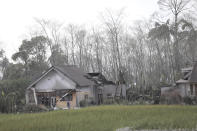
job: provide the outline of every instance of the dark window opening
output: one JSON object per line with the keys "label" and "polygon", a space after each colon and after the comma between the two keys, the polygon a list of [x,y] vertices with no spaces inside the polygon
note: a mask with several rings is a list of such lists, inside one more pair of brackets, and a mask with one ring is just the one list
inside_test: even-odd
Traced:
{"label": "dark window opening", "polygon": [[50,99],[55,98],[55,92],[51,92],[53,93],[37,93],[37,96],[38,104],[42,104],[46,106],[51,106],[52,102],[52,100]]}
{"label": "dark window opening", "polygon": [[108,92],[107,96],[110,97],[113,95],[109,93]]}
{"label": "dark window opening", "polygon": [[86,101],[88,98],[88,94],[85,94],[84,97]]}
{"label": "dark window opening", "polygon": [[63,98],[59,101],[72,101],[72,94],[67,94],[66,96],[62,97]]}
{"label": "dark window opening", "polygon": [[51,97],[51,104],[54,108],[56,104],[56,97]]}
{"label": "dark window opening", "polygon": [[193,85],[190,85],[191,96],[192,94],[193,96]]}
{"label": "dark window opening", "polygon": [[102,104],[103,102],[103,94],[98,94],[98,104]]}

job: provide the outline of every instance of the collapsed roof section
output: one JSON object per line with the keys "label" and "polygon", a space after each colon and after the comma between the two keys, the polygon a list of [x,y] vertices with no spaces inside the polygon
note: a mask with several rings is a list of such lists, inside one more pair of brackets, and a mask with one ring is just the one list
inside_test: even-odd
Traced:
{"label": "collapsed roof section", "polygon": [[88,78],[93,80],[96,84],[102,85],[103,84],[107,84],[114,85],[115,83],[106,79],[102,74],[103,73],[96,72],[98,73],[86,73],[88,74]]}
{"label": "collapsed roof section", "polygon": [[197,62],[196,62],[193,67],[189,67],[181,69],[182,73],[184,74],[183,78],[175,82],[178,84],[183,83],[197,83]]}

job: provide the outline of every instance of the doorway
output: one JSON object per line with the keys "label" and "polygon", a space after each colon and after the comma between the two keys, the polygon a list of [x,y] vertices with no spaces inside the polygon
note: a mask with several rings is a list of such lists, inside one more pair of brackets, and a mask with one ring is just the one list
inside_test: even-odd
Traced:
{"label": "doorway", "polygon": [[98,94],[98,104],[103,104],[103,94]]}

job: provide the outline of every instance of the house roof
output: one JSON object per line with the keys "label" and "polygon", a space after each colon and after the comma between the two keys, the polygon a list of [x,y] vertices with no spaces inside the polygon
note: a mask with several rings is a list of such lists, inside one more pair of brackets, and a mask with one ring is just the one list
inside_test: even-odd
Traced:
{"label": "house roof", "polygon": [[31,84],[29,86],[27,89],[31,88],[32,86],[38,82],[50,72],[53,70],[55,70],[61,73],[72,80],[75,83],[79,86],[82,87],[93,85],[95,84],[94,82],[87,78],[87,74],[83,72],[80,68],[79,68],[75,66],[68,65],[64,66],[53,66],[51,67],[46,71],[38,78]]}
{"label": "house roof", "polygon": [[80,86],[83,86],[81,87],[85,86],[94,85],[95,83],[89,79],[88,80],[87,74],[82,71],[83,70],[79,68],[76,66],[72,65],[69,65],[65,66],[54,66],[56,69],[68,77]]}
{"label": "house roof", "polygon": [[190,82],[195,83],[197,82],[197,61],[194,65],[191,75],[190,80]]}
{"label": "house roof", "polygon": [[102,73],[97,72],[95,73],[88,73],[89,77],[90,75],[90,79],[91,79],[97,83],[98,84],[106,84],[111,85],[109,84],[114,85],[114,82],[107,80],[103,74],[102,76]]}

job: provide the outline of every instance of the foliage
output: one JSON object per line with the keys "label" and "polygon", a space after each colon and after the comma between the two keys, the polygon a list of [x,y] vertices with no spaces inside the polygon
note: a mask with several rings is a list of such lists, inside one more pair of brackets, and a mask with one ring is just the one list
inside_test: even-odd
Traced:
{"label": "foliage", "polygon": [[39,106],[33,105],[26,105],[24,106],[20,109],[16,111],[24,113],[29,113],[42,112],[47,110]]}
{"label": "foliage", "polygon": [[8,59],[5,55],[5,51],[2,49],[0,49],[0,79],[2,79],[1,76],[2,78],[1,73],[4,74],[4,72],[9,64],[9,60]]}
{"label": "foliage", "polygon": [[12,63],[8,64],[8,65],[4,72],[3,76],[3,80],[14,80],[19,79],[24,77],[25,73],[23,69],[24,69],[22,64],[15,64]]}
{"label": "foliage", "polygon": [[89,106],[96,105],[95,101],[94,101],[93,97],[89,97],[88,99],[81,100],[79,103],[80,107],[84,107]]}
{"label": "foliage", "polygon": [[13,112],[17,111],[17,108],[19,108],[25,104],[25,90],[30,82],[28,81],[30,80],[22,79],[17,79],[15,80],[4,80],[0,81],[0,112],[5,112],[10,113],[8,112]]}
{"label": "foliage", "polygon": [[164,105],[160,106],[148,106],[150,105],[142,106],[124,106],[114,105],[112,106],[106,106],[90,107],[77,110],[66,110],[47,112],[42,113],[22,114],[10,114],[6,115],[4,114],[0,114],[0,130],[5,131],[17,130],[30,131],[40,131],[38,130],[47,131],[91,131],[111,131],[120,128],[127,127],[131,127],[135,129],[190,129],[196,127],[197,115],[197,106],[168,106]]}
{"label": "foliage", "polygon": [[68,64],[68,60],[66,54],[65,56],[60,46],[58,45],[54,45],[52,48],[52,53],[50,57],[49,58],[51,64],[55,66]]}
{"label": "foliage", "polygon": [[184,103],[190,105],[192,105],[192,99],[189,97],[187,96],[183,98]]}
{"label": "foliage", "polygon": [[12,59],[16,61],[16,60],[20,59],[21,60],[25,63],[26,63],[31,59],[35,59],[36,61],[40,61],[40,62],[46,59],[46,38],[42,36],[38,36],[31,38],[31,40],[30,41],[26,40],[23,40],[21,46],[19,47],[19,51],[17,53],[13,54]]}
{"label": "foliage", "polygon": [[26,39],[22,41],[22,43],[19,48],[19,51],[13,54],[12,57],[13,60],[18,62],[18,64],[22,65],[23,71],[25,73],[22,75],[31,79],[36,77],[40,75],[42,72],[48,68],[48,65],[46,61],[47,59],[46,52],[47,48],[47,44],[46,43],[47,39],[43,36],[35,36],[37,37],[32,37],[31,40],[26,40]]}
{"label": "foliage", "polygon": [[88,101],[86,100],[82,100],[79,102],[80,106],[80,107],[84,107],[88,106]]}
{"label": "foliage", "polygon": [[112,99],[105,99],[103,100],[103,104],[108,105],[112,104],[116,104],[116,101],[115,100],[111,98]]}

